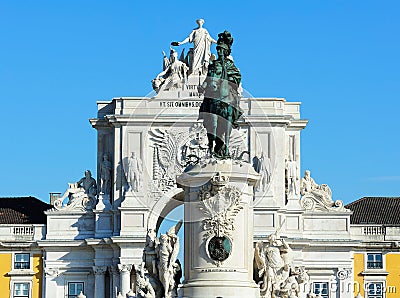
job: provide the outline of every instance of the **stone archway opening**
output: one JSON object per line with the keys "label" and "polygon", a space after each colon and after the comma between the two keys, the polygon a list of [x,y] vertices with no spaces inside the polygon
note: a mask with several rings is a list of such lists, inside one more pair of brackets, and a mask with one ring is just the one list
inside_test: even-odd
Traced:
{"label": "stone archway opening", "polygon": [[185,192],[181,191],[168,200],[163,207],[158,217],[155,228],[158,234],[167,232],[169,230],[160,229],[161,227],[165,227],[167,222],[170,223],[170,227],[176,224],[179,220],[183,219],[183,211],[184,193]]}

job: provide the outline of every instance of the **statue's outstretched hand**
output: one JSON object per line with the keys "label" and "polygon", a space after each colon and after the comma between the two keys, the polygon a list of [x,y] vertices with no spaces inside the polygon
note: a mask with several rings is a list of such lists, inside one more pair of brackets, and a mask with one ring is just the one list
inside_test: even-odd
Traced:
{"label": "statue's outstretched hand", "polygon": [[170,43],[172,44],[170,45],[174,46],[178,46],[181,44],[178,42],[174,41]]}

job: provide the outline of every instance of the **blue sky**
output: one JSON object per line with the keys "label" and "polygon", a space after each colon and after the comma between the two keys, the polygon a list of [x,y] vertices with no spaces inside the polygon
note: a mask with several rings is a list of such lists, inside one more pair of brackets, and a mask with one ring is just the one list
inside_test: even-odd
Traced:
{"label": "blue sky", "polygon": [[232,54],[242,73],[244,88],[257,97],[284,97],[289,101],[302,101],[302,117],[310,120],[308,127],[302,133],[302,171],[309,168],[317,182],[330,184],[335,198],[349,202],[364,196],[399,196],[400,172],[399,141],[400,49],[400,3],[396,1],[231,1],[228,6],[210,1],[197,2],[149,1],[41,1],[0,1],[0,94],[2,109],[0,160],[0,196],[35,196],[47,201],[49,192],[64,192],[68,182],[80,179],[85,169],[96,169],[96,133],[87,120],[96,116],[96,101],[119,96],[144,96],[151,91],[151,80],[161,69],[161,50],[168,51],[170,41],[184,39],[195,26],[195,18],[205,18],[205,26],[214,37],[225,29],[231,31],[235,40]]}

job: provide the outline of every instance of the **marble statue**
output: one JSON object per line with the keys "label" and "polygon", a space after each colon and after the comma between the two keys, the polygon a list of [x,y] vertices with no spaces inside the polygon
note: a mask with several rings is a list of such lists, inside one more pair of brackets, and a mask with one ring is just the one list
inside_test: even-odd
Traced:
{"label": "marble statue", "polygon": [[272,168],[270,158],[263,153],[265,152],[262,152],[260,158],[257,158],[255,168],[256,172],[257,172],[262,175],[259,183],[256,189],[257,191],[261,191],[261,190],[265,192],[267,189],[267,187],[271,180]]}
{"label": "marble statue", "polygon": [[230,158],[229,148],[229,143],[232,127],[237,128],[238,124],[237,121],[243,112],[240,108],[240,96],[238,92],[238,88],[241,81],[241,75],[239,70],[234,63],[229,57],[230,56],[233,39],[229,32],[225,31],[218,35],[217,48],[218,58],[209,65],[206,79],[198,88],[199,94],[204,94],[204,99],[200,107],[199,115],[199,119],[204,119],[203,123],[207,131],[208,143],[210,154],[220,158]]}
{"label": "marble statue", "polygon": [[97,185],[96,180],[92,177],[91,172],[90,170],[86,170],[85,173],[85,177],[84,177],[77,182],[77,186],[83,188],[85,193],[91,198],[95,199],[95,197],[97,194]]}
{"label": "marble statue", "polygon": [[211,54],[210,49],[212,43],[217,43],[217,41],[213,39],[205,28],[203,28],[204,20],[199,18],[196,22],[198,24],[198,28],[194,29],[187,38],[180,42],[172,42],[171,45],[178,46],[187,43],[193,43],[193,50],[189,52],[190,54],[188,59],[189,61],[189,69],[190,73],[198,75],[202,75],[206,74]]}
{"label": "marble statue", "polygon": [[156,233],[153,229],[149,229],[147,233],[146,240],[146,244],[143,253],[143,267],[146,268],[147,272],[152,275],[157,276],[158,276],[157,265],[156,238]]}
{"label": "marble statue", "polygon": [[[147,281],[142,283],[142,289],[146,283],[146,286],[147,290],[143,293],[154,292],[154,294],[154,298],[167,298],[176,297],[178,284],[182,275],[180,262],[177,259],[180,247],[178,233],[182,225],[182,220],[165,234],[161,234],[159,238],[157,237],[155,231],[149,228],[146,239],[146,245],[143,251],[143,258],[139,276],[138,279]],[[153,297],[153,296],[142,296],[144,295],[138,297]],[[152,291],[147,288],[151,287]]]}
{"label": "marble statue", "polygon": [[131,155],[128,160],[128,165],[126,175],[129,188],[130,191],[137,192],[141,189],[142,185],[142,183],[143,167],[141,159],[137,157],[135,152],[132,152]]}
{"label": "marble statue", "polygon": [[158,248],[158,258],[159,256],[158,264],[159,278],[163,286],[164,290],[164,298],[169,298],[172,296],[172,292],[175,286],[174,279],[174,273],[176,265],[176,260],[179,250],[179,239],[175,233],[168,232],[167,234],[162,234],[160,237],[160,242]]}
{"label": "marble statue", "polygon": [[260,295],[264,298],[279,298],[283,297],[292,298],[298,298],[300,290],[299,284],[308,283],[310,278],[304,268],[294,268],[293,263],[293,251],[283,238],[279,238],[276,232],[268,236],[268,243],[256,242],[255,253],[254,252],[256,268],[257,268],[255,279],[260,281]]}
{"label": "marble statue", "polygon": [[288,197],[293,196],[297,196],[299,193],[298,185],[299,179],[297,172],[298,174],[297,162],[295,161],[290,157],[288,161],[286,161],[286,169],[287,189],[287,193]]}
{"label": "marble statue", "polygon": [[[92,178],[90,170],[85,170],[85,177],[81,179],[77,182],[72,183],[68,183],[68,188],[63,195],[54,202],[54,209],[68,211],[66,210],[83,211],[94,208],[96,202],[97,188],[96,179]],[[66,205],[63,205],[63,202],[67,196],[69,200]]]}
{"label": "marble statue", "polygon": [[162,90],[167,90],[182,89],[187,79],[187,73],[188,69],[187,65],[183,62],[178,60],[178,55],[175,50],[171,49],[170,54],[170,60],[168,65],[167,65],[165,70],[158,74],[156,78],[152,81],[153,85],[153,89],[157,92],[159,92]]}
{"label": "marble statue", "polygon": [[304,176],[301,180],[300,187],[300,192],[302,196],[301,203],[303,207],[307,210],[320,211],[348,211],[348,209],[345,209],[342,201],[340,200],[332,201],[332,194],[331,190],[327,184],[317,184],[311,176],[310,171],[306,169]]}
{"label": "marble statue", "polygon": [[136,282],[137,292],[136,298],[156,298],[156,294],[148,278],[144,275],[140,274],[138,274]]}
{"label": "marble statue", "polygon": [[111,180],[112,164],[109,160],[109,156],[107,154],[103,154],[103,159],[100,165],[100,185],[101,183],[100,189],[102,194],[109,195],[111,191]]}

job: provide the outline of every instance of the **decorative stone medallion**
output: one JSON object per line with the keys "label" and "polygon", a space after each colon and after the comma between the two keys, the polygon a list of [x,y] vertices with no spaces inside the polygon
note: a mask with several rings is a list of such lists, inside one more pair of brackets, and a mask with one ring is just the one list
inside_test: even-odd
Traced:
{"label": "decorative stone medallion", "polygon": [[211,259],[215,260],[213,261],[221,262],[227,259],[231,253],[231,249],[232,245],[230,239],[225,236],[219,237],[216,236],[212,237],[208,243],[207,247],[208,253]]}

